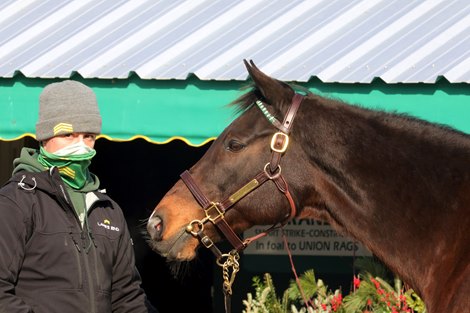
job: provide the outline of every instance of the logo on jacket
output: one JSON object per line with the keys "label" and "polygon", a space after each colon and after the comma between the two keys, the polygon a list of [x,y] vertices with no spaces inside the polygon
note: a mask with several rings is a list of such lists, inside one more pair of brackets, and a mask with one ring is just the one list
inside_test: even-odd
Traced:
{"label": "logo on jacket", "polygon": [[103,222],[97,222],[97,225],[106,229],[118,232],[120,231],[119,227],[118,227],[111,225],[111,224],[110,220],[106,219],[104,219]]}

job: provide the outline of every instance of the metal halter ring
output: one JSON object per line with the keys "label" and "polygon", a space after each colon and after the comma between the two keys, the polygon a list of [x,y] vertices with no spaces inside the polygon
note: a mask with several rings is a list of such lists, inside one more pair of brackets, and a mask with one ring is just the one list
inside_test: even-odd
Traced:
{"label": "metal halter ring", "polygon": [[279,165],[276,167],[280,170],[276,172],[275,173],[274,175],[270,175],[270,173],[268,173],[267,167],[271,164],[268,162],[264,167],[264,171],[268,177],[268,178],[272,180],[273,179],[274,179],[278,178],[281,174],[281,166]]}
{"label": "metal halter ring", "polygon": [[[186,227],[186,231],[188,232],[195,237],[197,237],[198,233],[202,232],[204,228],[204,222],[199,220],[192,220]],[[197,229],[196,231],[194,225],[197,225]]]}
{"label": "metal halter ring", "polygon": [[240,257],[237,250],[233,250],[228,253],[223,254],[216,259],[216,264],[220,266],[233,266],[236,262],[237,264]]}

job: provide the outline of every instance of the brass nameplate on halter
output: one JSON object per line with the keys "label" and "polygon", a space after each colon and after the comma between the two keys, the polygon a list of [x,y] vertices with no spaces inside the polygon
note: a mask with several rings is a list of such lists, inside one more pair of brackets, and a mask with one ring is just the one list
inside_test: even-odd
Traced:
{"label": "brass nameplate on halter", "polygon": [[[287,134],[280,132],[276,132],[273,136],[271,142],[271,147],[272,151],[279,152],[277,153],[282,153],[286,151],[289,142],[289,138]],[[283,140],[283,146],[280,148],[276,148],[276,143],[278,140],[278,138],[279,136],[284,137]]]}
{"label": "brass nameplate on halter", "polygon": [[233,203],[237,202],[247,194],[257,187],[258,187],[259,183],[256,179],[254,179],[248,183],[241,188],[236,192],[229,197],[229,200]]}
{"label": "brass nameplate on halter", "polygon": [[[213,223],[220,218],[223,218],[223,213],[219,208],[217,203],[212,202],[211,204],[212,205],[205,209],[205,211],[206,217]],[[212,213],[216,213],[214,214],[212,216]],[[211,212],[214,211],[215,209],[215,212]]]}

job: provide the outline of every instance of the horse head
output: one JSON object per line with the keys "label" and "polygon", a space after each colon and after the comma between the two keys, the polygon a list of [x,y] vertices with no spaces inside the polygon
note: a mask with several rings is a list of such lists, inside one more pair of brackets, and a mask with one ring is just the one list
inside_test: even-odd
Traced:
{"label": "horse head", "polygon": [[[147,229],[151,239],[150,244],[154,250],[171,260],[192,260],[202,239],[196,235],[199,231],[211,244],[227,239],[240,250],[247,244],[234,237],[254,225],[273,225],[286,222],[289,218],[303,214],[300,205],[302,196],[312,198],[318,195],[304,184],[313,174],[307,165],[308,160],[301,146],[294,140],[288,141],[292,133],[301,134],[295,127],[295,120],[282,121],[290,109],[295,92],[289,85],[266,75],[257,68],[254,63],[245,61],[245,65],[253,81],[252,90],[233,102],[238,108],[239,116],[221,133],[201,159],[171,188],[156,207],[149,220]],[[286,150],[273,154],[271,147],[277,144]],[[196,193],[190,189],[192,184],[197,189]],[[202,196],[203,202],[196,200]],[[303,98],[299,97],[297,106]]]}

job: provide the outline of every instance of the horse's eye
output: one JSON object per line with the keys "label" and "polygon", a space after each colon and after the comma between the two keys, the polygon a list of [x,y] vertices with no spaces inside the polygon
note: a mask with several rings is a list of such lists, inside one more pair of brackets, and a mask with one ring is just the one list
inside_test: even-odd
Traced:
{"label": "horse's eye", "polygon": [[231,139],[226,146],[226,149],[233,152],[237,152],[240,151],[245,148],[245,144],[237,140],[233,139]]}

